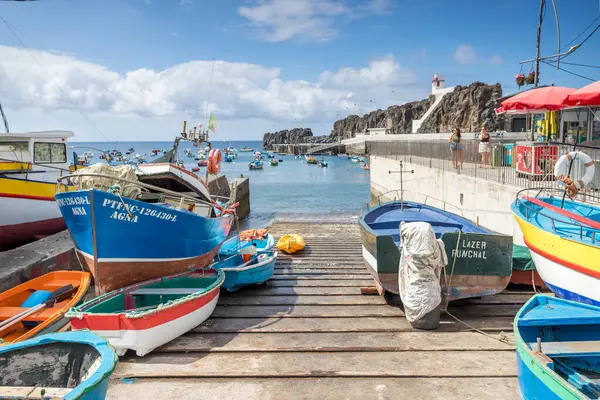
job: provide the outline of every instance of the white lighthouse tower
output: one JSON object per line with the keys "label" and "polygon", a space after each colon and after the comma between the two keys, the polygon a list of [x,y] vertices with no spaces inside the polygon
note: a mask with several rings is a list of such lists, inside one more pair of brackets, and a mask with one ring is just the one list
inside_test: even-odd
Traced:
{"label": "white lighthouse tower", "polygon": [[445,81],[443,78],[439,78],[438,74],[436,72],[433,76],[432,81],[432,94],[436,94],[442,89],[444,89],[445,85]]}
{"label": "white lighthouse tower", "polygon": [[420,133],[419,130],[422,124],[427,118],[437,107],[440,103],[442,99],[447,93],[451,93],[454,89],[454,87],[445,88],[445,79],[439,77],[437,73],[434,73],[432,80],[432,95],[434,96],[435,100],[428,110],[424,114],[420,119],[416,119],[412,121],[412,133]]}

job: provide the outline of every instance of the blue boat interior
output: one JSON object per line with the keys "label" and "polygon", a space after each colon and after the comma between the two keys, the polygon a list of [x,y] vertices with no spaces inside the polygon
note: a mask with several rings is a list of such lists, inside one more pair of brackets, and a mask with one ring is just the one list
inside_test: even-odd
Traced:
{"label": "blue boat interior", "polygon": [[[534,203],[524,198],[519,198],[513,205],[513,211],[523,219],[548,232],[552,232],[566,239],[577,241],[590,245],[600,246],[600,230],[592,227],[575,219],[571,218],[567,215],[563,215]],[[592,221],[600,223],[600,209],[589,204],[582,203],[566,199],[563,204],[562,198],[552,197],[537,198],[537,199],[555,207],[560,208],[567,212],[580,217],[586,218]]]}
{"label": "blue boat interior", "polygon": [[274,240],[272,235],[267,235],[262,239],[253,239],[250,241],[244,241],[240,242],[239,238],[237,235],[224,242],[219,250],[218,255],[221,259],[224,256],[232,255],[236,253],[242,249],[250,246],[254,246],[258,252],[262,252],[267,251],[273,246]]}
{"label": "blue boat interior", "polygon": [[400,245],[400,239],[399,228],[400,222],[426,222],[431,225],[438,239],[445,233],[451,233],[459,231],[474,233],[488,234],[492,232],[484,228],[461,216],[444,211],[440,209],[419,203],[404,201],[403,207],[400,201],[393,201],[395,202],[386,203],[374,209],[366,214],[363,220],[377,235],[387,235],[391,236],[396,244]]}
{"label": "blue boat interior", "polygon": [[547,359],[546,366],[590,398],[596,399],[600,397],[600,307],[568,301],[547,296],[538,295],[528,302],[520,312],[517,321],[517,326],[519,334],[530,350],[536,351],[538,338],[541,342],[541,352]]}

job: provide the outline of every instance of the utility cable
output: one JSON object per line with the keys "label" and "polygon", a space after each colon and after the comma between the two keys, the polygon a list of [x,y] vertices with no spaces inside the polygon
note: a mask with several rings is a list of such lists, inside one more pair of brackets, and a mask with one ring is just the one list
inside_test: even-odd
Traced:
{"label": "utility cable", "polygon": [[66,91],[61,88],[56,82],[46,71],[40,62],[28,48],[12,28],[10,24],[0,15],[0,19],[6,26],[12,34],[22,46],[22,48],[26,50],[34,61],[38,64],[42,71],[51,82],[55,85],[58,90],[62,93],[69,99],[73,106],[92,127],[107,141],[109,141],[108,139],[100,130],[83,111],[79,108],[77,104]]}
{"label": "utility cable", "polygon": [[[566,70],[562,68],[558,67],[558,69],[569,74],[594,82],[598,80],[596,79],[590,78],[573,72],[571,71]],[[544,60],[540,60],[542,63],[555,67],[553,64]]]}

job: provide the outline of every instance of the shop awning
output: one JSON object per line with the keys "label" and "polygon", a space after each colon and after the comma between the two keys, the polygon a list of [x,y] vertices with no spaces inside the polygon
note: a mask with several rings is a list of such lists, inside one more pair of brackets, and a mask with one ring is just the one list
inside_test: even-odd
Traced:
{"label": "shop awning", "polygon": [[528,113],[554,111],[562,109],[566,98],[569,94],[575,92],[577,89],[562,87],[548,86],[534,89],[518,94],[502,102],[501,107],[505,113]]}
{"label": "shop awning", "polygon": [[588,85],[569,94],[565,99],[563,103],[565,107],[579,106],[596,107],[600,107],[600,81],[597,81]]}

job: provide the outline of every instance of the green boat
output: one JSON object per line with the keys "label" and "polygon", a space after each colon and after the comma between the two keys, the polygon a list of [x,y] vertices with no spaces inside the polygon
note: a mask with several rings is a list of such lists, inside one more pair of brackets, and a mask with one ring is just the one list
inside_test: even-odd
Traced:
{"label": "green boat", "polygon": [[522,398],[528,400],[538,399],[551,400],[600,399],[600,307],[560,299],[545,295],[536,295],[527,302],[516,315],[514,322],[519,387]]}
{"label": "green boat", "polygon": [[512,240],[510,236],[498,234],[482,227],[463,217],[428,205],[409,201],[397,200],[364,209],[359,219],[364,260],[375,281],[378,291],[382,296],[386,293],[399,294],[398,272],[401,253],[399,227],[401,222],[427,222],[432,226],[437,238],[444,242],[449,261],[445,275],[449,280],[447,286],[442,273],[441,284],[444,296],[448,301],[492,295],[503,291],[510,281],[512,270]]}

